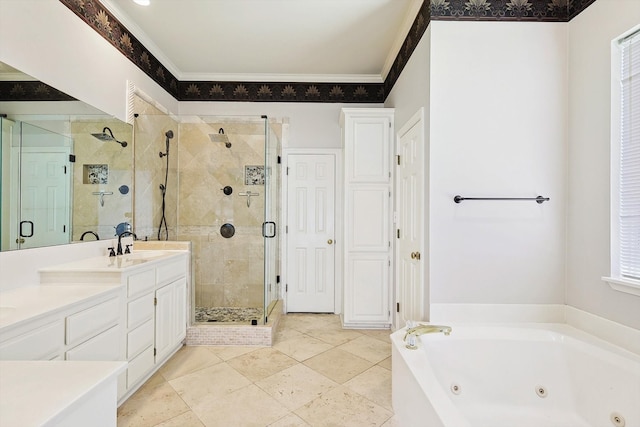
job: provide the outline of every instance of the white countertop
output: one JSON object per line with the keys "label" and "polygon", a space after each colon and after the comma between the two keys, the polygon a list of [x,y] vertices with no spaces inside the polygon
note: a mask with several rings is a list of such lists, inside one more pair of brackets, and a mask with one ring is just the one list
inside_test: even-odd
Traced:
{"label": "white countertop", "polygon": [[0,292],[0,333],[5,327],[15,326],[23,321],[32,320],[55,312],[61,309],[65,309],[77,303],[81,303],[87,299],[111,293],[115,295],[123,286],[119,283],[111,285],[78,284],[70,285],[51,285],[31,286]]}
{"label": "white countertop", "polygon": [[49,425],[54,425],[63,417],[74,409],[74,405],[86,395],[110,379],[116,376],[126,368],[127,362],[92,362],[70,361],[0,361],[0,425],[25,427]]}
{"label": "white countertop", "polygon": [[61,272],[120,272],[138,267],[150,262],[164,260],[171,257],[185,254],[185,251],[157,250],[144,250],[140,251],[135,251],[129,254],[111,257],[107,256],[95,257],[80,260],[39,269],[40,273]]}

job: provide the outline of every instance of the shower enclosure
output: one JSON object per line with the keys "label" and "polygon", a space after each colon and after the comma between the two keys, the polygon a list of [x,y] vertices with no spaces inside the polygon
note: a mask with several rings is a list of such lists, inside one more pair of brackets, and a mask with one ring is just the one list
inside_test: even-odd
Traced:
{"label": "shower enclosure", "polygon": [[[279,249],[277,224],[279,188],[278,157],[282,125],[266,117],[170,116],[154,110],[148,105],[138,105],[137,109],[145,110],[148,114],[138,114],[134,124],[135,152],[135,190],[134,229],[139,239],[157,240],[160,221],[166,229],[167,240],[190,241],[192,245],[191,323],[265,324],[280,294],[278,279]],[[170,130],[175,137],[168,142],[169,153],[167,157],[166,135]],[[164,192],[164,213],[161,209],[163,194]]]}

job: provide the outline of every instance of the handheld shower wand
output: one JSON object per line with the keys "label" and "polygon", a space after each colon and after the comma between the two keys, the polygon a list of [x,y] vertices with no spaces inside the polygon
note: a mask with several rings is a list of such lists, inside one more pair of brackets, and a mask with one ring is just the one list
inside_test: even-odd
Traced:
{"label": "handheld shower wand", "polygon": [[163,152],[159,152],[159,157],[161,158],[169,155],[169,140],[173,138],[174,135],[172,130],[168,130],[165,134],[166,138],[166,142],[165,140],[166,146],[166,150],[163,154]]}
{"label": "handheld shower wand", "polygon": [[160,184],[159,187],[162,197],[162,203],[161,208],[162,212],[161,219],[158,230],[158,240],[162,240],[161,236],[163,227],[164,227],[165,236],[165,240],[168,240],[168,227],[165,215],[165,207],[166,209],[165,199],[167,188],[168,179],[169,157],[169,140],[173,138],[174,135],[172,130],[168,130],[165,134],[166,139],[165,140],[166,149],[165,153],[160,152],[159,154],[160,158],[166,157],[166,161],[165,178],[164,184]]}

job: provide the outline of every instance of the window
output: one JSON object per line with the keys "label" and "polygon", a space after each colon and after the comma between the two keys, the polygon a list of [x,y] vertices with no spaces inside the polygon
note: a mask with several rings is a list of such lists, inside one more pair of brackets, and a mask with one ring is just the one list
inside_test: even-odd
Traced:
{"label": "window", "polygon": [[612,249],[611,278],[606,278],[614,289],[640,295],[640,29],[635,31],[615,41],[613,46],[612,127],[612,162],[611,166],[612,176]]}

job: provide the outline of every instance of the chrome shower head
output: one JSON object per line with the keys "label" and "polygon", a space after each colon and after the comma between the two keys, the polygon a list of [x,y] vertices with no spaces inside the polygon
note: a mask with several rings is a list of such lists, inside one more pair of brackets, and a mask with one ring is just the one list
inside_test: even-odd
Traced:
{"label": "chrome shower head", "polygon": [[102,132],[100,133],[92,133],[91,135],[101,141],[106,142],[113,141],[119,144],[123,147],[127,147],[127,142],[125,141],[120,141],[115,138],[110,128],[108,127],[104,127]]}
{"label": "chrome shower head", "polygon": [[209,136],[212,142],[217,143],[224,143],[226,148],[231,148],[232,145],[229,140],[227,136],[224,132],[224,128],[220,128],[218,134],[209,134]]}

